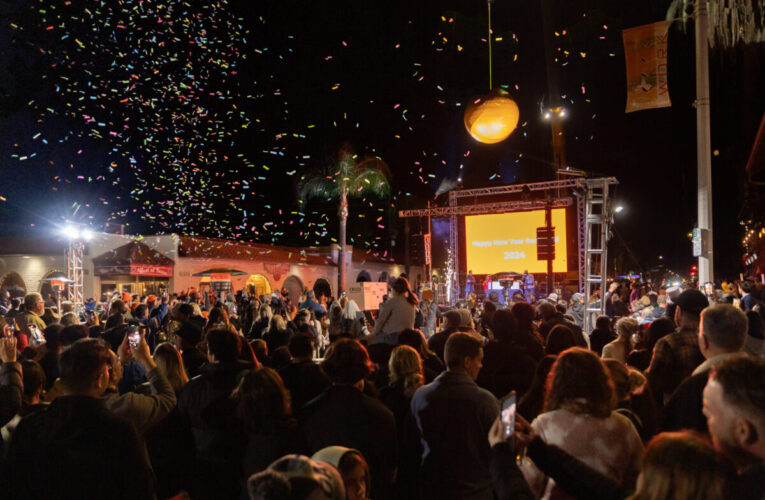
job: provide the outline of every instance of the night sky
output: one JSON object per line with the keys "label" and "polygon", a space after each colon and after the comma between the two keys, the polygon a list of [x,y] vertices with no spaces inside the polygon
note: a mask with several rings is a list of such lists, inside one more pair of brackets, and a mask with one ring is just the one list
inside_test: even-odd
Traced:
{"label": "night sky", "polygon": [[[123,224],[129,233],[176,232],[301,246],[329,244],[337,234],[336,205],[318,199],[301,206],[294,193],[302,175],[330,174],[340,151],[383,159],[390,171],[393,196],[389,201],[361,197],[352,201],[348,235],[353,245],[383,254],[403,249],[403,225],[395,214],[398,209],[424,207],[442,181],[461,177],[465,188],[547,180],[551,174],[550,131],[540,112],[541,103],[549,102],[540,3],[497,0],[493,8],[494,85],[504,87],[518,103],[521,116],[518,128],[505,142],[487,147],[470,139],[463,125],[464,104],[488,90],[486,3],[474,0],[359,2],[108,0],[101,1],[11,0],[0,4],[0,197],[0,234],[20,234],[33,226],[51,229],[66,217],[103,229],[106,223]],[[682,274],[692,263],[689,233],[696,217],[696,184],[693,29],[674,24],[669,33],[669,85],[673,107],[625,114],[625,73],[621,29],[664,19],[669,1],[565,0],[553,9],[555,71],[569,116],[565,124],[568,163],[575,168],[620,179],[616,197],[626,210],[617,217],[615,250],[628,269],[648,268],[662,262]],[[765,104],[765,48],[761,45],[711,51],[713,162],[717,274],[739,272],[739,211],[743,194],[743,171]]]}

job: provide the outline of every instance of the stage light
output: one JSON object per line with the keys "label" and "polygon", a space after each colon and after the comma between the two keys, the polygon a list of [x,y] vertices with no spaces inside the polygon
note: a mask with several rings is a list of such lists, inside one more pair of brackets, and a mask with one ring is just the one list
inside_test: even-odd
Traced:
{"label": "stage light", "polygon": [[76,226],[68,224],[61,229],[61,233],[67,238],[71,240],[76,240],[80,238],[80,231]]}
{"label": "stage light", "polygon": [[488,94],[477,99],[466,108],[464,116],[464,123],[467,130],[474,139],[485,144],[495,144],[507,138],[515,129],[519,120],[519,110],[517,104],[510,98],[508,93],[501,89],[496,89]]}
{"label": "stage light", "polygon": [[93,232],[89,229],[85,229],[81,231],[80,235],[82,239],[86,241],[90,241],[93,237]]}

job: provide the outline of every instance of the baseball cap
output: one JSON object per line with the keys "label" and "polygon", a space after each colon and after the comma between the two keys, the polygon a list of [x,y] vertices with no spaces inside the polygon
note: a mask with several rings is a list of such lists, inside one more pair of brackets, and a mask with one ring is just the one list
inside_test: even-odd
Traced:
{"label": "baseball cap", "polygon": [[682,311],[696,315],[700,315],[703,310],[704,309],[709,306],[709,302],[704,293],[696,289],[689,289],[682,292],[674,301]]}

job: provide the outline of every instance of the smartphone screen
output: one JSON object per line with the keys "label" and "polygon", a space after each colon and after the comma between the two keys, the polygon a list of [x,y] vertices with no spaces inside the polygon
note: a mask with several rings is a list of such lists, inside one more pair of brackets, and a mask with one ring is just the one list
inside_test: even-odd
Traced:
{"label": "smartphone screen", "polygon": [[45,338],[39,327],[33,324],[29,324],[29,329],[32,335],[33,339],[36,344],[42,344],[46,342]]}
{"label": "smartphone screen", "polygon": [[128,328],[128,340],[131,351],[135,351],[140,341],[140,327],[137,325],[130,325]]}
{"label": "smartphone screen", "polygon": [[504,438],[507,439],[513,434],[515,425],[516,401],[516,393],[512,392],[502,403],[501,415],[501,419],[504,425]]}

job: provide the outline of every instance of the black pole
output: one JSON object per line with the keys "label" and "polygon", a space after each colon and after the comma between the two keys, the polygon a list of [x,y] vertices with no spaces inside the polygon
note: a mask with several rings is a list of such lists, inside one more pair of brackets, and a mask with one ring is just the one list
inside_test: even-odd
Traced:
{"label": "black pole", "polygon": [[[405,218],[405,254],[404,258],[405,262],[405,272],[408,277],[410,276],[410,229],[409,218]],[[411,280],[411,276],[409,279]]]}
{"label": "black pole", "polygon": [[[551,217],[552,204],[548,202],[545,208],[545,225],[547,232],[548,238],[550,238],[549,242],[554,250],[554,241]],[[546,286],[548,295],[553,292],[554,279],[553,278],[553,258],[547,258],[547,271]]]}

